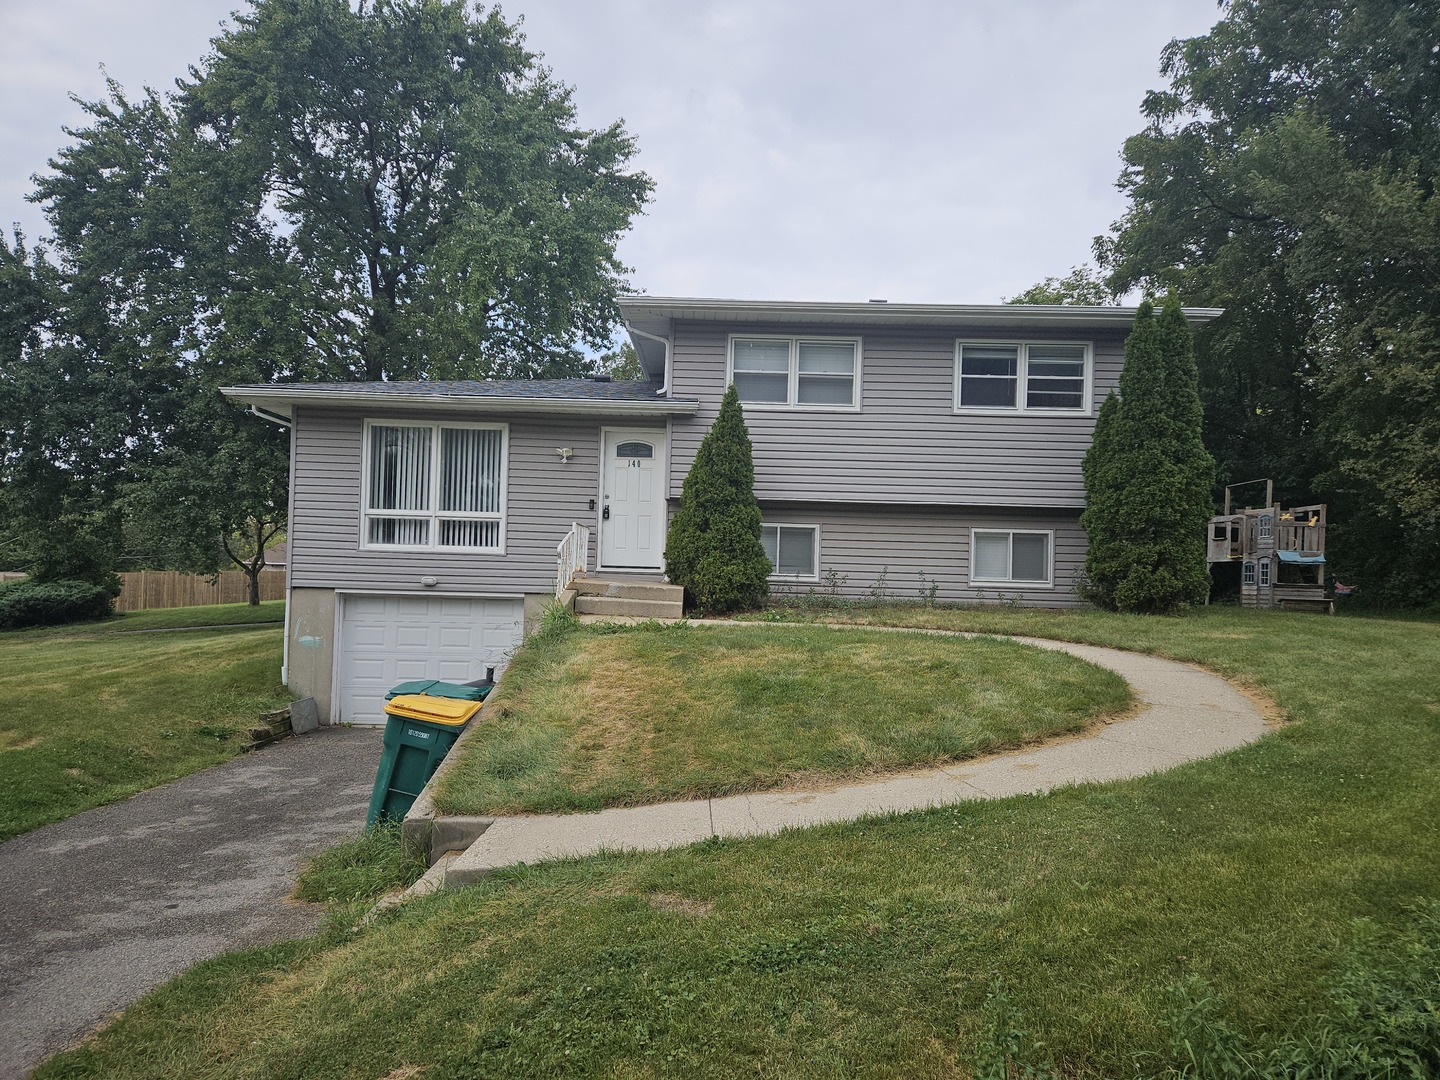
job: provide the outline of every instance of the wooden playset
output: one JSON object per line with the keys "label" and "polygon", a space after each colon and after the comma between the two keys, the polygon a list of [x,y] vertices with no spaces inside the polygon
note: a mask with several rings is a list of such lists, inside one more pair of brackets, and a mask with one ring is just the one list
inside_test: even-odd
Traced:
{"label": "wooden playset", "polygon": [[[1273,498],[1273,481],[1254,481],[1226,486],[1224,513],[1209,520],[1207,560],[1212,568],[1218,564],[1240,566],[1240,603],[1246,607],[1276,607],[1333,613],[1335,603],[1327,594],[1325,579],[1326,505],[1320,504],[1283,509]],[[1232,509],[1232,489],[1260,483],[1267,485],[1264,506],[1253,509]]]}

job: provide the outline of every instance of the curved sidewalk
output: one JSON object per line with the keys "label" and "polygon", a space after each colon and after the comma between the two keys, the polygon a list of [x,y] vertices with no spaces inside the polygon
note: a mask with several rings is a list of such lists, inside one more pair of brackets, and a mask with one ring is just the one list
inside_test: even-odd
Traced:
{"label": "curved sidewalk", "polygon": [[[1043,649],[1062,651],[1120,674],[1130,685],[1142,706],[1132,717],[1110,723],[1091,733],[1023,750],[867,782],[821,790],[785,790],[572,814],[499,817],[465,852],[452,859],[443,872],[446,886],[465,884],[505,866],[619,850],[660,850],[720,837],[744,837],[886,813],[914,811],[959,802],[1047,791],[1068,785],[1134,778],[1252,743],[1267,731],[1266,720],[1248,698],[1220,677],[1182,663],[1119,650],[1011,635],[1008,639]],[[995,636],[946,631],[834,625],[835,629],[885,630],[957,637]]]}

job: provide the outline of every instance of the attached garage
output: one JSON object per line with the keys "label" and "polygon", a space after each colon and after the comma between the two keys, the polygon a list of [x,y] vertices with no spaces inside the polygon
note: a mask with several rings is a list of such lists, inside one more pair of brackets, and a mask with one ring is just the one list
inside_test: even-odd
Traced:
{"label": "attached garage", "polygon": [[398,682],[420,679],[441,679],[462,683],[483,677],[488,666],[502,670],[523,636],[523,601],[519,598],[499,598],[353,594],[340,597],[340,629],[336,662],[338,721],[355,724],[382,724],[385,693]]}

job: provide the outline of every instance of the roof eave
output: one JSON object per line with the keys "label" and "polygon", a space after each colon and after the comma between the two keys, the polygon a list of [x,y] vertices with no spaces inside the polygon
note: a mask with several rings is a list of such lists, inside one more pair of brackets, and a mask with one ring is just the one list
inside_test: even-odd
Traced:
{"label": "roof eave", "polygon": [[548,414],[559,415],[614,415],[656,417],[694,414],[698,409],[698,401],[661,398],[649,401],[415,394],[392,392],[381,394],[335,390],[300,392],[280,386],[274,387],[237,386],[222,388],[222,395],[240,403],[259,407],[291,419],[296,407],[385,409],[416,409],[446,412],[476,412]]}
{"label": "roof eave", "polygon": [[[1133,323],[1138,308],[1110,306],[988,304],[979,305],[831,302],[761,301],[628,295],[618,298],[623,317],[628,321],[649,317],[670,320],[677,318],[715,320],[744,318],[755,322],[767,319],[784,323],[853,321],[858,324],[947,326],[1012,324],[1125,327]],[[1225,309],[1191,307],[1182,309],[1189,323],[1205,323],[1219,317]]]}

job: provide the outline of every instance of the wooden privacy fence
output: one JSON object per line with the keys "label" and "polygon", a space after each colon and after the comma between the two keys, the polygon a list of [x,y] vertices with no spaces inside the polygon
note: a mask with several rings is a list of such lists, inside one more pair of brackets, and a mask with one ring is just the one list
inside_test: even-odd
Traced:
{"label": "wooden privacy fence", "polygon": [[[114,606],[117,612],[227,603],[245,603],[248,599],[248,584],[245,574],[239,571],[225,571],[216,577],[186,574],[173,571],[141,571],[120,574],[123,589]],[[286,573],[282,570],[264,570],[259,577],[261,600],[279,600],[285,597]]]}

